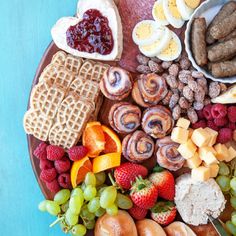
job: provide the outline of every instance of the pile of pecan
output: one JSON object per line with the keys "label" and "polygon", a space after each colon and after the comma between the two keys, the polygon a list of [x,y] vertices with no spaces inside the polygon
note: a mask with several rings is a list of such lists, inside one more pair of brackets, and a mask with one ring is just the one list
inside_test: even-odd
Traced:
{"label": "pile of pecan", "polygon": [[211,81],[207,81],[207,80],[202,73],[195,70],[192,66],[186,54],[182,55],[177,60],[169,62],[162,61],[156,58],[149,58],[140,54],[136,56],[139,64],[137,68],[137,72],[144,74],[152,73],[156,73],[162,76],[165,80],[168,86],[169,90],[165,98],[162,100],[162,104],[168,106],[172,111],[172,115],[175,120],[177,120],[182,116],[186,115],[192,123],[197,122],[198,118],[196,110],[201,110],[203,107],[211,102],[211,99],[216,97],[222,92],[226,91],[227,87],[225,84]]}

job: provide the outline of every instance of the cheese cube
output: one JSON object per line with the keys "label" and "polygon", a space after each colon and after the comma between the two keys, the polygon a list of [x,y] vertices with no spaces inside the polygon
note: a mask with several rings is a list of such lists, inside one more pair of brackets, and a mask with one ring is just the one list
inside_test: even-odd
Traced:
{"label": "cheese cube", "polygon": [[212,147],[206,146],[207,147],[203,147],[199,148],[198,152],[201,159],[204,159],[204,155],[205,157],[209,151],[210,152],[214,154],[215,156],[217,154],[216,150]]}
{"label": "cheese cube", "polygon": [[186,160],[186,167],[190,168],[191,169],[199,167],[201,165],[202,161],[199,156],[197,152],[195,152],[194,156],[191,158]]}
{"label": "cheese cube", "polygon": [[203,165],[208,168],[210,169],[210,176],[211,178],[215,178],[218,174],[219,170],[219,165],[218,164],[214,164],[208,165],[205,163]]}
{"label": "cheese cube", "polygon": [[210,134],[204,129],[203,128],[199,128],[195,130],[194,130],[191,138],[194,143],[199,147],[207,146],[211,138]]}
{"label": "cheese cube", "polygon": [[217,152],[216,157],[219,161],[223,161],[227,159],[229,155],[227,147],[223,144],[218,143],[218,144],[214,146],[214,147],[216,151]]}
{"label": "cheese cube", "polygon": [[228,162],[232,160],[236,157],[236,151],[233,147],[229,147],[228,150],[228,155],[225,159],[226,162]]}
{"label": "cheese cube", "polygon": [[233,135],[233,140],[236,141],[236,130],[234,130]]}
{"label": "cheese cube", "polygon": [[218,132],[210,128],[206,127],[204,130],[208,132],[206,133],[209,133],[211,137],[209,141],[208,146],[212,146],[216,143],[217,135],[218,137]]}
{"label": "cheese cube", "polygon": [[189,133],[188,137],[190,140],[193,133],[194,130],[191,128],[188,129]]}
{"label": "cheese cube", "polygon": [[194,156],[195,152],[196,152],[197,148],[191,140],[190,138],[186,143],[180,145],[177,150],[178,150],[178,151],[182,156],[183,158],[188,159]]}
{"label": "cheese cube", "polygon": [[201,158],[207,165],[216,164],[218,163],[218,161],[215,155],[211,152],[207,152],[206,155],[203,156],[203,158]]}
{"label": "cheese cube", "polygon": [[200,167],[193,169],[192,170],[191,175],[192,179],[199,181],[207,181],[211,176],[210,168],[204,166],[200,166]]}
{"label": "cheese cube", "polygon": [[179,118],[177,122],[176,126],[179,127],[183,128],[187,130],[189,128],[190,122],[188,119],[183,118]]}
{"label": "cheese cube", "polygon": [[175,142],[181,144],[186,143],[188,139],[188,135],[189,131],[185,129],[179,127],[175,127],[172,131],[171,135],[171,139]]}

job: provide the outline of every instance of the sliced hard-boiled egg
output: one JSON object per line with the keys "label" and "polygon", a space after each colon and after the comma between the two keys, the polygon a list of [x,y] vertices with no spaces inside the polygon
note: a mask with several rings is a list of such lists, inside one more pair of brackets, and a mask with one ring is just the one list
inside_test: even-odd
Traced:
{"label": "sliced hard-boiled egg", "polygon": [[137,45],[142,46],[149,45],[156,41],[163,33],[163,29],[162,28],[156,21],[150,20],[144,20],[138,23],[137,23],[133,30],[132,35],[133,40]]}
{"label": "sliced hard-boiled egg", "polygon": [[164,13],[166,17],[166,18],[171,25],[176,28],[181,28],[183,26],[184,22],[179,11],[177,7],[176,0],[163,0],[163,7]]}
{"label": "sliced hard-boiled egg", "polygon": [[157,56],[160,60],[167,61],[172,61],[176,59],[180,56],[182,49],[181,41],[180,40],[178,36],[173,32],[172,33],[172,37],[167,47],[158,55]]}
{"label": "sliced hard-boiled egg", "polygon": [[162,32],[161,37],[152,43],[152,44],[144,46],[139,46],[139,50],[146,56],[150,57],[154,57],[164,50],[168,45],[171,39],[171,32],[167,27],[163,26],[162,27]]}
{"label": "sliced hard-boiled egg", "polygon": [[199,6],[200,2],[200,0],[184,0],[187,6],[193,9],[197,8]]}
{"label": "sliced hard-boiled egg", "polygon": [[163,0],[157,0],[154,5],[152,10],[152,14],[154,19],[158,24],[163,25],[168,25],[169,23],[166,18],[165,13],[164,15],[163,4]]}
{"label": "sliced hard-boiled egg", "polygon": [[194,10],[194,9],[191,8],[187,6],[187,3],[186,5],[185,0],[176,0],[177,7],[179,12],[180,12],[181,16],[184,20],[189,20]]}

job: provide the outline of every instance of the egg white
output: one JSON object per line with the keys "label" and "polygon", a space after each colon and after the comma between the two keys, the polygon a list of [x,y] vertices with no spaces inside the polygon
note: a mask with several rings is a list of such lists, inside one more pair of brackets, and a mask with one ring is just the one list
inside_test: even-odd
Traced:
{"label": "egg white", "polygon": [[179,12],[180,12],[181,16],[184,20],[189,20],[194,10],[194,9],[191,8],[187,6],[184,0],[176,0],[177,7]]}
{"label": "egg white", "polygon": [[162,8],[163,10],[163,0],[157,0],[154,4],[152,11],[152,15],[155,21],[159,24],[165,26],[169,24],[168,20],[166,19],[161,19],[156,16],[155,11],[155,9],[159,4]]}

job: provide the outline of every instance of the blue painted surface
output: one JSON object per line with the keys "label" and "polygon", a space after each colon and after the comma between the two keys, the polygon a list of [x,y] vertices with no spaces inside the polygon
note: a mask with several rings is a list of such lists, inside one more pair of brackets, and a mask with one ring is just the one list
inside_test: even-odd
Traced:
{"label": "blue painted surface", "polygon": [[63,16],[73,15],[76,10],[76,0],[14,0],[10,1],[2,0],[0,2],[1,17],[0,22],[1,27],[0,32],[0,138],[0,236],[46,236],[63,235],[59,228],[49,229],[48,225],[54,220],[54,218],[38,211],[37,206],[43,197],[32,170],[28,153],[26,138],[22,126],[22,120],[27,104],[28,97],[32,81],[38,64],[46,48],[51,40],[50,30],[57,19]]}

